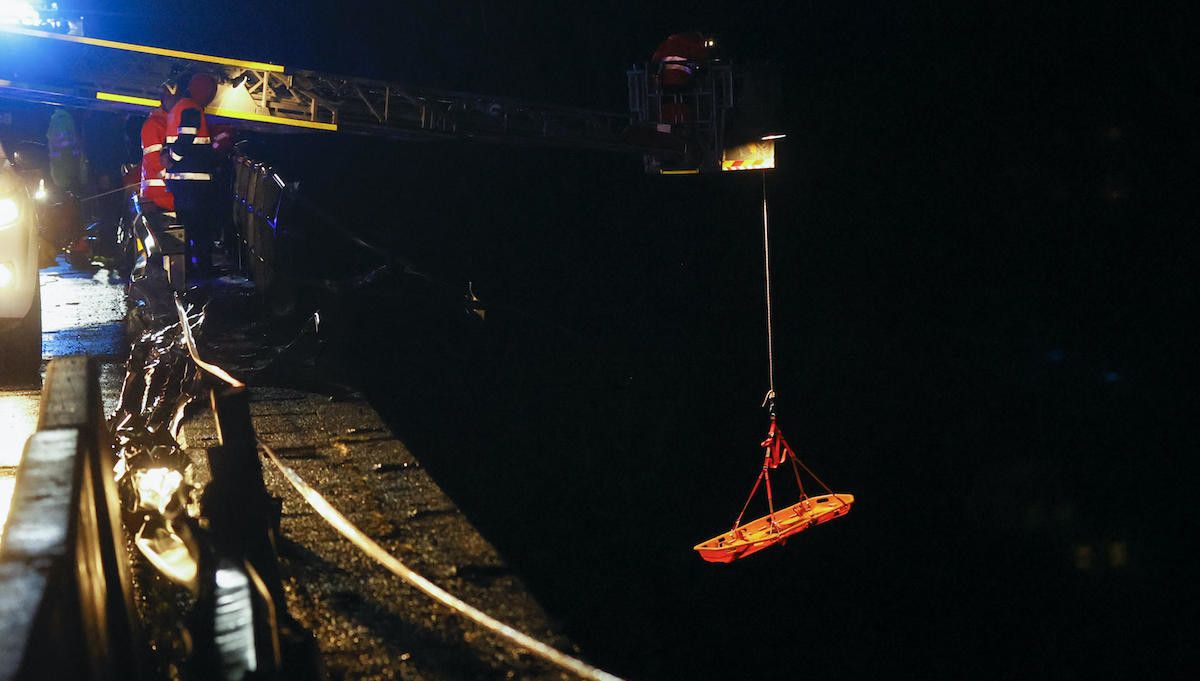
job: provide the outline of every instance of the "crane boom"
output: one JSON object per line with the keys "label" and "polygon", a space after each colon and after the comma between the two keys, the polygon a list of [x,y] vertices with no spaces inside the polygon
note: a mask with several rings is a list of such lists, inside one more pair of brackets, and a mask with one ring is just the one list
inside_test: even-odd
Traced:
{"label": "crane boom", "polygon": [[774,167],[773,137],[731,140],[738,146],[727,147],[728,116],[733,107],[733,71],[717,59],[705,63],[686,87],[668,86],[649,65],[628,70],[629,113],[619,113],[539,103],[521,99],[412,87],[404,83],[288,68],[281,65],[47,31],[25,26],[0,25],[0,97],[92,109],[144,111],[157,106],[160,84],[188,72],[208,71],[220,80],[215,100],[206,108],[209,116],[260,132],[341,132],[401,140],[468,139],[478,141],[610,150],[643,154],[645,170],[652,173],[689,173]]}
{"label": "crane boom", "polygon": [[216,117],[236,120],[241,127],[269,132],[319,130],[372,135],[396,139],[470,138],[485,141],[527,143],[646,152],[646,145],[628,143],[623,137],[631,122],[630,114],[566,107],[486,95],[415,88],[401,83],[286,68],[280,65],[51,32],[17,26],[0,26],[0,97],[108,110],[136,110],[156,106],[160,83],[190,70],[202,69],[217,73],[223,81],[209,113]]}

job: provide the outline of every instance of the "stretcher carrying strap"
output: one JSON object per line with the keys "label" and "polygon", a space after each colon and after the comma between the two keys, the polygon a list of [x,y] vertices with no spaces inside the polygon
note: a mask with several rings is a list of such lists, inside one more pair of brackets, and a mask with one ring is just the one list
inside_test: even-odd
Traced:
{"label": "stretcher carrying strap", "polygon": [[803,463],[798,458],[786,441],[773,415],[767,437],[759,444],[764,450],[764,458],[761,470],[741,511],[734,522],[733,529],[737,529],[751,501],[758,491],[760,484],[765,483],[769,512],[774,515],[773,494],[769,474],[770,470],[776,468],[786,460],[790,461],[802,501],[807,498],[800,472],[800,466],[831,495],[833,491]]}

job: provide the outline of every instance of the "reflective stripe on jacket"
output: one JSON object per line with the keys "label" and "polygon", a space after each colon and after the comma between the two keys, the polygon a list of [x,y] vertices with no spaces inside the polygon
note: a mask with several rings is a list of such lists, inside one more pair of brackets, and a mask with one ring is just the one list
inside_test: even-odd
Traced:
{"label": "reflective stripe on jacket", "polygon": [[189,183],[210,181],[218,159],[213,148],[206,117],[198,103],[189,98],[183,98],[173,107],[167,118],[165,144],[163,152],[164,165],[169,167],[165,177],[168,181],[168,189],[177,194],[174,183]]}

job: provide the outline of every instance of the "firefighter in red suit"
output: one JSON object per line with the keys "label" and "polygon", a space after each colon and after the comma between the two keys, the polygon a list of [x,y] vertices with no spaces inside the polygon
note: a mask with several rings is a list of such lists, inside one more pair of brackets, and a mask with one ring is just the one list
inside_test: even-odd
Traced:
{"label": "firefighter in red suit", "polygon": [[713,39],[697,32],[672,34],[658,46],[651,59],[652,63],[657,65],[660,82],[664,89],[678,89],[688,86],[696,72],[711,58],[715,43]]}
{"label": "firefighter in red suit", "polygon": [[228,208],[213,178],[225,154],[216,148],[203,109],[215,98],[217,83],[215,77],[206,73],[195,73],[188,79],[186,96],[175,103],[168,117],[163,160],[167,190],[173,195],[178,218],[185,228],[187,251],[187,280],[194,281],[212,277],[212,249],[221,227],[220,220]]}
{"label": "firefighter in red suit", "polygon": [[161,153],[164,148],[167,131],[168,113],[177,101],[178,87],[176,83],[169,81],[161,85],[160,100],[160,107],[154,109],[142,126],[140,135],[142,151],[141,174],[139,193],[144,205],[151,203],[167,213],[175,210],[173,195],[167,192]]}

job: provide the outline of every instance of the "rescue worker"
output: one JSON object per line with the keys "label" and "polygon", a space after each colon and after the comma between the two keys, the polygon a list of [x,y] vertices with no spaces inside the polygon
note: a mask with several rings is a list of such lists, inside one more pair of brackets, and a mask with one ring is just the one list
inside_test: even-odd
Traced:
{"label": "rescue worker", "polygon": [[162,157],[167,135],[168,114],[178,101],[178,84],[172,81],[167,81],[160,86],[160,106],[154,109],[142,125],[140,134],[142,155],[139,194],[143,201],[143,206],[151,204],[168,213],[172,213],[175,209],[174,196],[167,191]]}
{"label": "rescue worker", "polygon": [[656,67],[658,84],[664,96],[660,98],[660,123],[683,126],[692,123],[697,113],[692,108],[696,105],[689,93],[694,92],[698,74],[705,68],[713,56],[716,41],[698,32],[672,34],[657,47],[650,61]]}
{"label": "rescue worker", "polygon": [[211,277],[213,243],[219,233],[221,216],[228,211],[213,180],[222,156],[214,147],[203,108],[215,98],[217,83],[215,77],[206,73],[195,73],[187,80],[186,96],[177,101],[168,115],[165,145],[162,154],[167,189],[173,196],[177,215],[185,230],[187,251],[186,256],[187,269],[186,276],[189,281]]}
{"label": "rescue worker", "polygon": [[650,61],[657,66],[661,85],[665,89],[679,89],[688,86],[692,82],[692,77],[711,60],[716,41],[698,32],[672,34],[657,47]]}

